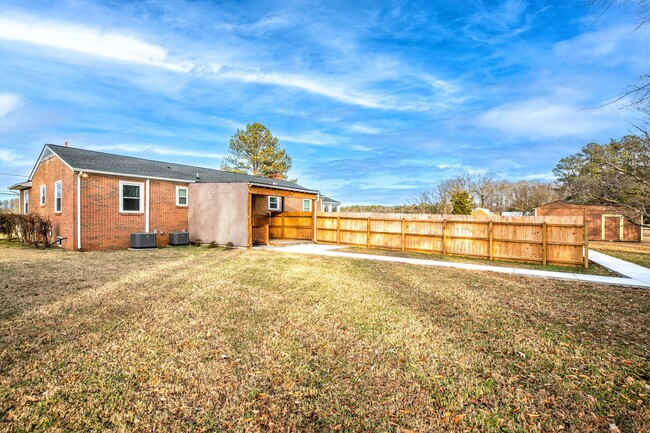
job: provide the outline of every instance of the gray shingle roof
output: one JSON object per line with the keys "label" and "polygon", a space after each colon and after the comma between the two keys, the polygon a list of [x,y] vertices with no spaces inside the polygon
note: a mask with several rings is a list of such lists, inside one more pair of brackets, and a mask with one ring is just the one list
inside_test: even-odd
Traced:
{"label": "gray shingle roof", "polygon": [[49,149],[75,170],[102,172],[106,173],[139,176],[180,181],[208,183],[254,183],[270,187],[283,188],[301,191],[316,193],[316,190],[311,190],[289,181],[229,172],[221,170],[158,161],[62,146],[46,144]]}
{"label": "gray shingle roof", "polygon": [[325,196],[323,196],[322,199],[323,203],[340,204],[341,204],[341,202]]}

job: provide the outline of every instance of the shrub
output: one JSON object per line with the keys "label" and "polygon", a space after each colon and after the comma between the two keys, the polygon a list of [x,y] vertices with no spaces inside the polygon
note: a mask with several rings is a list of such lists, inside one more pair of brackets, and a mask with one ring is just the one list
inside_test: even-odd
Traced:
{"label": "shrub", "polygon": [[16,236],[22,244],[28,243],[34,245],[37,249],[41,243],[45,247],[51,246],[52,232],[52,223],[48,216],[44,217],[36,213],[24,214],[10,213],[0,215],[0,232],[7,235],[8,240],[12,240]]}

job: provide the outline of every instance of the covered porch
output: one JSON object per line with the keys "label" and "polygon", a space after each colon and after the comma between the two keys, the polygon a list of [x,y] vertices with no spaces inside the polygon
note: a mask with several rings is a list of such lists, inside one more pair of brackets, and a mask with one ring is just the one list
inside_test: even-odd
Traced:
{"label": "covered porch", "polygon": [[316,202],[319,195],[315,192],[306,192],[281,188],[273,188],[265,186],[251,185],[248,191],[248,211],[249,231],[248,246],[261,245],[267,245],[292,240],[315,241]]}

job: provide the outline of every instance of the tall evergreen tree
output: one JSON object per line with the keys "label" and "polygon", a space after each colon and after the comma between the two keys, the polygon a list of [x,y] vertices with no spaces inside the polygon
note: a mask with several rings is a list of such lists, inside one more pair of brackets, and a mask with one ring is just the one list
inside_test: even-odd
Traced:
{"label": "tall evergreen tree", "polygon": [[221,168],[228,171],[267,177],[272,174],[279,173],[285,178],[292,165],[292,160],[278,144],[278,139],[272,135],[267,127],[259,123],[253,123],[247,125],[245,130],[239,130],[231,137],[229,149],[230,155],[224,158]]}

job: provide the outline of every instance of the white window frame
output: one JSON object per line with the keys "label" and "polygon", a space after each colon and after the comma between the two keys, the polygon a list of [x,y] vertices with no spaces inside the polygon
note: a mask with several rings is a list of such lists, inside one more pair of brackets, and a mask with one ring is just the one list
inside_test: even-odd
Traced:
{"label": "white window frame", "polygon": [[[176,206],[185,207],[187,207],[189,202],[189,188],[184,186],[176,186]],[[185,190],[185,198],[184,196],[186,203],[181,205],[180,200],[180,193],[179,195],[180,190]]]}
{"label": "white window frame", "polygon": [[[281,211],[282,205],[282,198],[278,196],[268,196],[268,210],[273,211]],[[276,199],[277,201],[275,206],[272,206],[272,199]]]}
{"label": "white window frame", "polygon": [[[63,181],[59,180],[54,182],[54,212],[57,213],[61,213],[62,209],[62,182]],[[58,208],[57,205],[57,198],[59,201]],[[61,194],[58,197],[57,194]]]}
{"label": "white window frame", "polygon": [[40,188],[40,204],[41,206],[45,206],[46,204],[46,185],[44,184],[42,184]]}
{"label": "white window frame", "polygon": [[312,200],[310,199],[303,199],[303,203],[302,207],[304,212],[311,212],[312,210]]}
{"label": "white window frame", "polygon": [[23,193],[23,200],[24,204],[23,209],[24,214],[28,214],[29,212],[29,195],[28,190],[24,190]]}
{"label": "white window frame", "polygon": [[[144,212],[144,206],[145,196],[144,182],[119,181],[119,212],[127,214],[138,214]],[[139,206],[139,210],[123,210],[123,186],[138,186],[140,189]]]}

